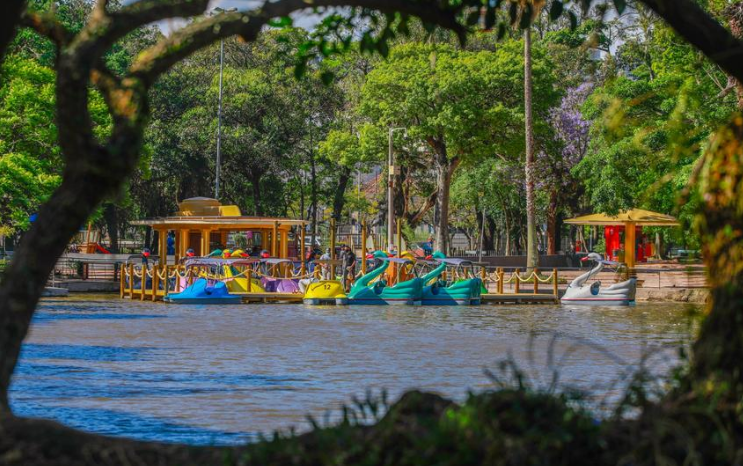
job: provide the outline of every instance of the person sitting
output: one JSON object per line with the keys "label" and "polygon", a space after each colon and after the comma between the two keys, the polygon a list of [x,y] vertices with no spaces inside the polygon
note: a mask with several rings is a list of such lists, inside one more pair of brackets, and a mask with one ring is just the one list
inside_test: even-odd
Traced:
{"label": "person sitting", "polygon": [[315,262],[314,262],[317,258],[317,251],[313,248],[311,248],[307,253],[305,259],[305,263],[308,270],[310,274],[312,274],[314,270],[315,266]]}
{"label": "person sitting", "polygon": [[[321,273],[322,279],[326,280],[330,280],[332,266],[326,262],[321,265]],[[326,251],[320,258],[321,261],[331,261],[331,249],[327,247]]]}

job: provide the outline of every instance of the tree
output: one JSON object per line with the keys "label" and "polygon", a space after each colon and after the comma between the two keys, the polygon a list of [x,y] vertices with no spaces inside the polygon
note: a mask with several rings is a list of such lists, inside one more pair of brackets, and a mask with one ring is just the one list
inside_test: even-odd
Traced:
{"label": "tree", "polygon": [[[410,146],[416,150],[418,158],[427,157],[434,177],[436,194],[435,202],[436,247],[446,252],[449,241],[449,190],[453,175],[460,164],[474,163],[493,154],[511,151],[520,132],[517,127],[523,104],[514,98],[513,89],[522,78],[523,72],[517,67],[521,60],[515,55],[518,43],[508,42],[494,52],[483,51],[479,52],[457,51],[447,44],[405,44],[393,47],[389,60],[375,68],[369,75],[363,90],[362,111],[382,128],[393,126],[406,127]],[[540,85],[539,96],[550,100],[551,80],[547,79]],[[547,74],[546,68],[540,68],[540,74]]]}
{"label": "tree", "polygon": [[525,123],[525,174],[526,196],[527,232],[527,267],[530,269],[538,267],[539,255],[537,247],[536,220],[535,165],[534,131],[533,116],[533,104],[531,23],[539,14],[544,4],[542,0],[526,0],[521,2],[522,6],[521,14],[522,18],[524,41],[524,101]]}

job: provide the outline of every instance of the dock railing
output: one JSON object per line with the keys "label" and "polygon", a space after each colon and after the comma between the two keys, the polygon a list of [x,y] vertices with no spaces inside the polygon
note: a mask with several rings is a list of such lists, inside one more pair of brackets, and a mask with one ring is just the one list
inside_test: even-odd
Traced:
{"label": "dock railing", "polygon": [[195,271],[182,265],[160,265],[156,264],[147,266],[140,264],[129,263],[122,267],[120,278],[120,297],[125,298],[156,301],[162,300],[169,293],[178,293],[194,282]]}

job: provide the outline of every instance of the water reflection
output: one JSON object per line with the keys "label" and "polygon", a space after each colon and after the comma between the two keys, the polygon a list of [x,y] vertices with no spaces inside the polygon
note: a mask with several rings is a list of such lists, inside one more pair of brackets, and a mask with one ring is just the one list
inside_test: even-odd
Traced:
{"label": "water reflection", "polygon": [[255,432],[306,426],[306,413],[322,418],[325,411],[364,394],[367,388],[390,391],[391,398],[414,386],[462,399],[468,390],[491,386],[482,368],[491,367],[510,355],[536,386],[549,386],[556,370],[562,386],[594,391],[598,404],[607,391],[615,400],[629,372],[635,370],[643,355],[650,355],[646,364],[660,374],[676,363],[676,348],[688,343],[694,327],[687,311],[695,308],[683,305],[641,304],[633,308],[569,308],[557,306],[405,307],[305,307],[300,305],[204,306],[174,306],[106,297],[44,301],[36,316],[11,388],[11,402],[18,414],[56,419],[84,430],[136,438],[206,444],[229,444],[253,438]]}

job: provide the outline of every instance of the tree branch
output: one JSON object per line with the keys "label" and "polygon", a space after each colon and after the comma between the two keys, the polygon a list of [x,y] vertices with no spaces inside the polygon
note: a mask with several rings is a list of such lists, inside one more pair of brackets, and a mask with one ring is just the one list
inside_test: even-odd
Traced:
{"label": "tree branch", "polygon": [[661,17],[680,35],[728,73],[743,81],[743,42],[737,39],[719,23],[711,17],[696,3],[692,0],[642,0],[640,1]]}
{"label": "tree branch", "polygon": [[25,0],[5,0],[3,3],[3,13],[0,17],[0,64],[4,57],[7,47],[16,34],[16,29],[20,21],[21,14],[25,6]]}
{"label": "tree branch", "polygon": [[50,39],[59,47],[60,47],[70,42],[74,36],[61,22],[59,22],[53,14],[47,13],[27,12],[22,15],[20,23],[22,26],[30,28],[34,30],[39,34]]}
{"label": "tree branch", "polygon": [[140,55],[140,59],[132,65],[131,72],[149,86],[164,72],[181,60],[198,50],[222,38],[238,35],[247,41],[254,40],[260,31],[272,18],[286,16],[293,12],[299,11],[312,7],[322,7],[345,6],[375,9],[384,12],[399,12],[415,16],[453,31],[462,38],[466,32],[466,28],[457,21],[456,16],[459,10],[441,7],[439,2],[430,1],[424,2],[409,0],[315,0],[311,4],[304,0],[280,0],[265,3],[263,7],[249,12],[235,12],[225,13],[198,21],[176,32]]}

